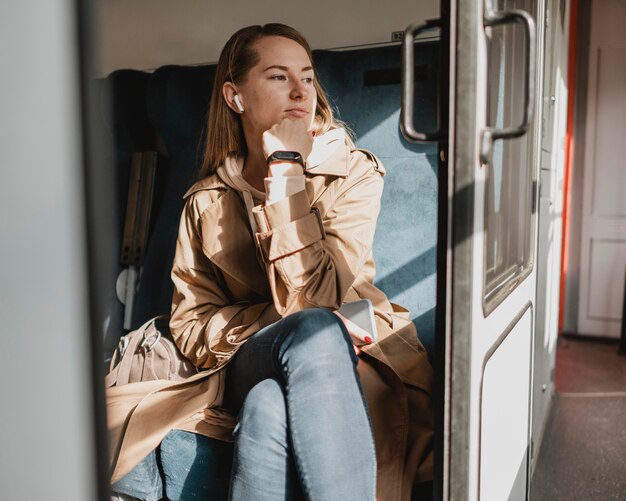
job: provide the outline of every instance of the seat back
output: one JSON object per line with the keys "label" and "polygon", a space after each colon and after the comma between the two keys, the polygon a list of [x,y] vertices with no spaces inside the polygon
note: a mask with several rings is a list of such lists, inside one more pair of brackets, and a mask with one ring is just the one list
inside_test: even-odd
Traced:
{"label": "seat back", "polygon": [[193,183],[202,157],[202,149],[200,142],[208,110],[214,75],[214,66],[187,67],[183,66],[165,66],[155,71],[149,81],[147,92],[147,107],[150,120],[168,157],[168,168],[164,181],[162,196],[159,206],[153,208],[156,212],[152,232],[147,246],[133,314],[133,328],[140,326],[147,320],[159,314],[170,313],[173,288],[170,276],[174,255],[180,217],[184,204],[183,195]]}
{"label": "seat back", "polygon": [[[115,230],[111,237],[113,241],[110,247],[120,253],[128,194],[132,152],[154,150],[156,147],[155,132],[149,120],[146,107],[146,91],[150,77],[149,73],[132,70],[118,70],[98,82],[101,110],[102,125],[112,146],[111,152],[113,156],[107,163],[113,168],[112,172],[115,197],[110,208],[114,213],[113,218]],[[105,355],[110,355],[117,344],[120,336],[124,334],[123,325],[124,307],[117,297],[116,290],[116,281],[123,267],[120,263],[120,254],[114,257],[115,266],[111,266],[110,286],[106,292],[106,302],[107,308],[103,336]]]}
{"label": "seat back", "polygon": [[[373,151],[382,160],[387,172],[373,250],[377,269],[376,284],[392,301],[409,309],[421,339],[430,355],[434,354],[436,282],[437,204],[437,145],[408,143],[402,136],[399,129],[401,89],[400,85],[401,47],[388,47],[337,52],[316,52],[315,58],[320,78],[331,100],[339,111],[338,115],[355,133],[357,146]],[[415,100],[414,119],[416,128],[427,131],[436,129],[438,43],[426,43],[415,46]]]}

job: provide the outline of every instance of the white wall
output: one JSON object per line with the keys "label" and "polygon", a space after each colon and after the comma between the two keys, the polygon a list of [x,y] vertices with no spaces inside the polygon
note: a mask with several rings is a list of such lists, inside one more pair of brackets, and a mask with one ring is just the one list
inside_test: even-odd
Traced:
{"label": "white wall", "polygon": [[392,31],[402,31],[410,24],[439,16],[439,0],[389,0],[385,2],[377,0],[337,0],[299,1],[269,0],[262,2],[246,0],[216,1],[210,0],[108,0],[100,3],[100,44],[101,50],[98,73],[103,76],[119,68],[153,69],[166,64],[195,64],[216,62],[220,51],[227,40],[236,30],[247,25],[279,22],[291,25],[302,32],[315,50],[390,41]]}

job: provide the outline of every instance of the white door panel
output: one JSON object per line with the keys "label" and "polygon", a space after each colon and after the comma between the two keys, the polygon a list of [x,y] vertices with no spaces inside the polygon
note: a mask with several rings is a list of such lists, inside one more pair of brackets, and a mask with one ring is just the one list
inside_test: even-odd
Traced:
{"label": "white door panel", "polygon": [[[529,444],[529,415],[532,355],[530,349],[533,339],[533,323],[527,319],[532,317],[536,284],[536,275],[532,272],[487,318],[483,318],[481,308],[474,307],[473,316],[472,343],[471,428],[470,453],[470,468],[472,480],[470,484],[470,499],[496,500],[509,498],[485,496],[484,479],[488,478],[487,486],[494,483],[499,485],[503,480],[489,476],[494,470],[483,461],[493,461],[490,455],[485,456],[481,451],[486,440],[489,445],[500,436],[505,430],[519,439],[523,436],[524,446],[522,454],[519,447],[504,449],[497,459],[500,469],[517,472]],[[492,399],[484,400],[485,383],[488,395],[496,394],[503,389],[497,390],[497,379],[506,385],[511,384],[510,391],[519,398],[519,405],[523,405],[523,411],[519,407],[515,412],[523,412],[502,429],[494,428],[490,424],[503,409]],[[515,346],[523,345],[523,349],[517,351],[508,349],[510,341],[504,346],[498,347],[500,342],[504,343],[515,331]],[[517,322],[519,315],[524,315],[521,323]],[[483,374],[484,366],[490,369]],[[484,398],[481,404],[481,390]],[[520,386],[525,390],[519,393]],[[515,325],[514,331],[509,330]]]}
{"label": "white door panel", "polygon": [[591,211],[594,217],[611,217],[624,218],[626,214],[626,196],[624,196],[624,187],[626,183],[626,141],[624,141],[624,130],[626,130],[626,36],[622,36],[625,47],[597,47],[596,55],[597,75],[595,120],[595,144],[593,150],[592,190]]}
{"label": "white door panel", "polygon": [[581,239],[581,275],[578,314],[578,334],[619,338],[626,263],[626,142],[624,134],[626,127],[626,32],[623,28],[623,21],[626,17],[626,2],[619,0],[593,0],[591,8],[591,22],[588,79],[587,112],[584,170],[583,219]]}
{"label": "white door panel", "polygon": [[594,270],[589,277],[589,296],[587,318],[600,322],[613,323],[620,323],[623,304],[623,285],[619,271],[626,269],[626,241],[592,239],[589,258],[590,270]]}
{"label": "white door panel", "polygon": [[[481,390],[480,471],[480,499],[502,500],[525,499],[526,493],[529,424],[528,415],[530,400],[530,374],[531,344],[527,333],[531,331],[533,317],[530,303],[520,317],[516,317],[497,342],[496,349],[490,352],[483,371]],[[502,458],[511,458],[507,461],[502,461]]]}

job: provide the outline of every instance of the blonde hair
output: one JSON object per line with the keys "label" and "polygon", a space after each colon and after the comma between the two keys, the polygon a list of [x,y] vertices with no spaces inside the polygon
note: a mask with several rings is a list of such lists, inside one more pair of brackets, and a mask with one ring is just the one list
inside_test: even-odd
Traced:
{"label": "blonde hair", "polygon": [[[203,178],[213,173],[218,166],[230,155],[245,156],[247,149],[240,116],[227,106],[222,94],[222,89],[225,82],[239,84],[244,83],[249,71],[259,62],[259,56],[252,46],[262,37],[277,36],[295,41],[305,49],[311,61],[313,61],[311,48],[305,38],[295,29],[283,24],[271,23],[270,24],[249,26],[241,29],[231,36],[223,48],[218,61],[212,92],[206,130],[206,141],[202,163],[199,172],[199,178]],[[317,135],[325,133],[331,129],[346,126],[340,121],[335,119],[326,95],[317,78],[313,81],[317,94],[317,103],[314,124]]]}

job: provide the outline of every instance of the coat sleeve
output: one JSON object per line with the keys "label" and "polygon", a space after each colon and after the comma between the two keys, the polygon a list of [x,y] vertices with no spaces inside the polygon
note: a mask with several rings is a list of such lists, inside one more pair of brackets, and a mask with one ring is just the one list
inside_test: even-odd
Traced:
{"label": "coat sleeve", "polygon": [[274,322],[280,318],[272,303],[231,303],[226,292],[220,287],[215,268],[203,251],[200,219],[202,206],[193,195],[187,202],[181,217],[174,261],[171,275],[174,286],[170,325],[172,335],[181,352],[198,367],[202,369],[216,369],[225,364],[247,338],[265,326]]}
{"label": "coat sleeve", "polygon": [[312,205],[305,190],[270,205],[257,206],[253,211],[260,231],[256,236],[259,247],[267,265],[268,277],[276,309],[282,317],[303,309],[313,307],[338,308],[367,260],[370,257],[383,187],[383,167],[361,151],[352,152],[348,177],[330,183],[336,185],[329,206],[319,208]]}

